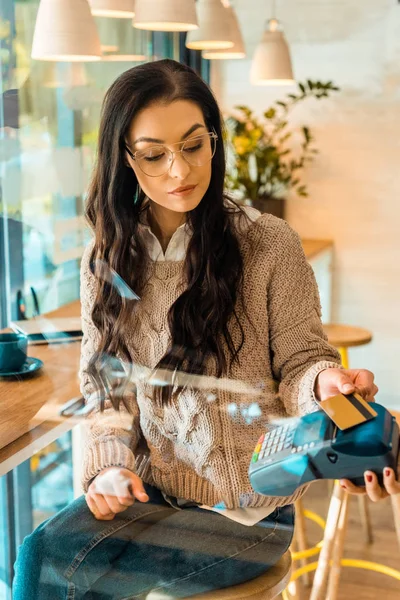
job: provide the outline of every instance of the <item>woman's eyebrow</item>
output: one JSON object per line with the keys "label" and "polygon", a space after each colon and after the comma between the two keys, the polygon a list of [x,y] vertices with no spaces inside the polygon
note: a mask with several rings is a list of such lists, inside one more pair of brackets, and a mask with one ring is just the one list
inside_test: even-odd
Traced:
{"label": "woman's eyebrow", "polygon": [[[159,143],[164,143],[165,141],[160,139],[148,137],[140,137],[134,141],[132,145],[134,145],[140,142]],[[204,124],[196,123],[181,137],[181,141],[183,140],[199,128],[203,128],[207,127]]]}

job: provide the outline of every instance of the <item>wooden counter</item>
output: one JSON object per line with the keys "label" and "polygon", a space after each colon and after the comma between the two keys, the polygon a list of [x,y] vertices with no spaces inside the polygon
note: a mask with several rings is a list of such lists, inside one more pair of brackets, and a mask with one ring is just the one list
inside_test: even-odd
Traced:
{"label": "wooden counter", "polygon": [[[56,415],[58,406],[80,395],[78,376],[80,349],[80,341],[57,344],[28,345],[28,355],[44,361],[44,367],[36,374],[26,379],[0,379],[0,476],[27,458],[71,428],[73,423],[46,420],[42,417],[37,417],[37,413],[44,406],[53,407]],[[80,317],[80,302],[76,301],[48,314],[46,318],[67,317]]]}
{"label": "wooden counter", "polygon": [[[37,413],[44,405],[57,415],[59,407],[73,398],[80,396],[78,376],[80,349],[80,341],[61,344],[39,345],[29,345],[28,355],[41,359],[44,363],[43,369],[29,379],[12,380],[0,379],[0,476],[22,463],[38,451],[75,426],[75,422],[66,420],[60,423],[59,419],[38,418]],[[319,255],[332,248],[332,242],[328,240],[316,240],[304,239],[302,243],[307,259],[312,261]],[[76,301],[46,315],[47,318],[68,317],[78,317],[80,313],[80,302]]]}
{"label": "wooden counter", "polygon": [[329,249],[333,249],[333,241],[331,240],[301,239],[304,252],[308,260],[311,260],[321,253]]}

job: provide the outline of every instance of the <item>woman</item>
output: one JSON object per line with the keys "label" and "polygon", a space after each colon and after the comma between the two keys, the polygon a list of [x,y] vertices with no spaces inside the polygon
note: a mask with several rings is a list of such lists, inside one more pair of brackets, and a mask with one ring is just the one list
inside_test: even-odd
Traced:
{"label": "woman", "polygon": [[[371,402],[377,390],[369,371],[340,369],[338,353],[327,343],[321,326],[318,291],[298,238],[285,222],[253,210],[243,212],[224,196],[225,161],[219,109],[209,88],[191,69],[168,59],[136,67],[122,74],[107,92],[100,126],[98,160],[88,199],[87,214],[95,236],[82,261],[82,316],[84,333],[81,368],[82,392],[89,401],[101,402],[104,414],[97,410],[90,424],[84,461],[84,496],[45,523],[24,541],[17,564],[14,600],[109,599],[145,598],[151,589],[179,598],[248,581],[266,571],[289,547],[293,530],[293,502],[306,490],[300,489],[291,497],[263,497],[253,492],[247,474],[256,440],[274,418],[302,414],[318,409],[317,401],[341,392],[358,391]],[[372,498],[400,490],[391,471],[382,491],[374,474],[367,473],[366,488]],[[113,357],[119,358],[129,376],[112,381]],[[118,407],[121,424],[103,420]]]}

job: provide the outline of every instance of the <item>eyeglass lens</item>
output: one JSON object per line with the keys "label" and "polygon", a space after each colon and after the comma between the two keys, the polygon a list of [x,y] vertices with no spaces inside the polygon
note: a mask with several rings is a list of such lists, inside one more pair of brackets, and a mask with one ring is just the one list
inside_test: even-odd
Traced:
{"label": "eyeglass lens", "polygon": [[[216,147],[216,134],[208,133],[203,135],[194,137],[187,140],[183,143],[181,149],[176,151],[181,153],[186,162],[192,166],[202,166],[211,160],[214,155]],[[135,159],[142,171],[149,176],[159,176],[165,174],[170,168],[175,153],[165,146],[158,145],[136,153]]]}

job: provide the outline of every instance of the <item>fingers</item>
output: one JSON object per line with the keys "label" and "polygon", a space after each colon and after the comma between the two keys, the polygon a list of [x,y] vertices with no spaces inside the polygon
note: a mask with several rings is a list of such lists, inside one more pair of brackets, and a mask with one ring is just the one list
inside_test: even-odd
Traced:
{"label": "fingers", "polygon": [[111,468],[103,471],[98,475],[89,488],[90,493],[95,493],[102,496],[105,500],[112,512],[116,513],[121,512],[134,503],[134,498],[130,492],[131,481],[132,473],[124,469]]}
{"label": "fingers", "polygon": [[362,369],[357,372],[355,384],[358,391],[363,398],[369,402],[373,402],[375,396],[379,390],[374,381],[374,374],[368,370]]}
{"label": "fingers", "polygon": [[113,485],[113,495],[115,495],[117,501],[121,506],[125,508],[130,506],[134,504],[135,498],[131,491],[131,478],[120,473],[114,478]]}
{"label": "fingers", "polygon": [[351,494],[356,495],[365,495],[366,491],[364,487],[359,487],[357,486],[349,480],[347,479],[341,479],[340,482],[341,487],[346,491]]}
{"label": "fingers", "polygon": [[100,494],[94,493],[93,492],[91,496],[99,512],[102,516],[106,516],[112,514],[116,515],[115,506],[112,508],[109,503],[107,499],[109,498],[108,496],[104,496]]}
{"label": "fingers", "polygon": [[380,486],[378,480],[377,476],[371,471],[367,471],[364,473],[364,477],[366,484],[366,491],[370,499],[374,502],[376,502],[388,496],[388,494],[385,489]]}
{"label": "fingers", "polygon": [[120,499],[111,495],[103,495],[90,492],[86,497],[89,508],[98,519],[99,515],[103,518],[112,519],[117,514],[124,511],[133,504],[134,500],[131,498],[122,498]]}
{"label": "fingers", "polygon": [[392,468],[385,468],[383,474],[383,479],[384,487],[380,486],[376,474],[371,471],[364,472],[365,488],[356,486],[350,481],[346,479],[340,480],[340,484],[348,493],[356,495],[361,495],[366,493],[373,502],[377,502],[391,495],[395,495],[400,494],[400,482],[396,481],[396,477]]}
{"label": "fingers", "polygon": [[[149,498],[145,490],[141,479],[130,471],[126,470],[122,470],[118,472],[110,473],[111,477],[108,482],[111,486],[111,490],[108,486],[108,494],[116,498],[116,501],[121,504],[125,508],[134,504],[135,498],[141,502],[147,502]],[[113,501],[113,506],[116,506]]]}
{"label": "fingers", "polygon": [[134,475],[133,474],[131,488],[133,496],[136,498],[141,502],[146,502],[150,499],[145,491],[143,484],[140,478]]}
{"label": "fingers", "polygon": [[114,514],[109,512],[108,514],[103,515],[100,511],[95,501],[92,496],[88,493],[85,497],[89,509],[95,517],[96,519],[101,520],[112,520],[115,516]]}
{"label": "fingers", "polygon": [[372,372],[365,369],[343,369],[338,377],[337,386],[339,391],[344,394],[349,394],[357,391],[367,402],[374,402],[375,396],[379,390],[374,381],[374,375]]}
{"label": "fingers", "polygon": [[384,468],[384,484],[385,488],[389,495],[395,495],[400,494],[400,482],[396,481],[395,474],[392,468]]}
{"label": "fingers", "polygon": [[357,390],[360,395],[368,402],[375,402],[375,396],[378,392],[379,391],[378,387],[374,384],[373,383],[371,388],[370,388],[358,385],[357,386]]}
{"label": "fingers", "polygon": [[337,386],[339,391],[343,394],[349,394],[354,392],[356,388],[350,374],[347,370],[343,370],[338,372],[337,377],[338,375]]}
{"label": "fingers", "polygon": [[149,498],[145,491],[143,484],[140,478],[130,471],[126,469],[112,467],[103,470],[90,485],[86,496],[86,500],[89,508],[97,519],[110,520],[114,518],[116,514],[124,511],[135,502],[135,498],[142,502],[147,502]]}
{"label": "fingers", "polygon": [[101,514],[105,515],[111,513],[116,514],[122,512],[134,503],[134,499],[128,492],[127,488],[118,490],[114,488],[109,494],[101,493],[101,489],[94,485],[92,490],[90,490],[92,498],[93,498]]}

